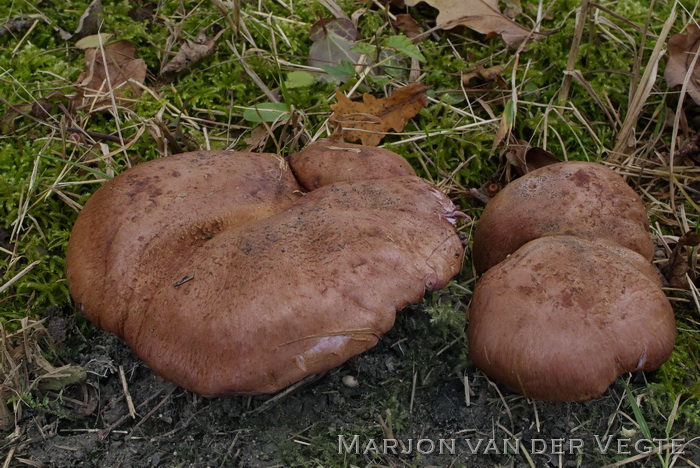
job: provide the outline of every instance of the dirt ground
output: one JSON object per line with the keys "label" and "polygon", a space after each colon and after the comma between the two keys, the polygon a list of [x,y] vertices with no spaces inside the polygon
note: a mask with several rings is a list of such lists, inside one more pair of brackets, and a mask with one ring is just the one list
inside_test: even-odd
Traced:
{"label": "dirt ground", "polygon": [[[659,455],[642,453],[647,446],[621,409],[624,389],[619,380],[601,399],[586,403],[535,403],[490,382],[466,362],[462,339],[438,350],[431,335],[436,326],[421,306],[413,306],[398,315],[396,326],[373,349],[324,374],[310,378],[277,395],[207,399],[195,395],[155,376],[119,339],[87,325],[89,346],[77,356],[76,362],[88,370],[86,382],[66,388],[61,395],[47,393],[48,402],[32,411],[25,411],[19,432],[6,435],[2,449],[10,466],[65,467],[155,467],[418,466],[596,467],[637,456],[639,460],[626,466],[659,466]],[[700,465],[700,449],[690,443],[676,461],[676,466]],[[68,312],[52,315],[48,328],[75,327]],[[645,378],[639,374],[631,381],[632,388]],[[133,404],[134,418],[129,413],[129,398]]]}

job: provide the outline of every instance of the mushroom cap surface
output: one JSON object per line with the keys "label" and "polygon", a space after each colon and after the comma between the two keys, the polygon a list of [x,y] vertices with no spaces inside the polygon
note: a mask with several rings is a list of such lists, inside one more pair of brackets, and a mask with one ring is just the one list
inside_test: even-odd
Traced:
{"label": "mushroom cap surface", "polygon": [[140,358],[161,376],[204,396],[274,392],[308,375],[325,371],[375,345],[379,337],[393,326],[396,311],[422,298],[426,289],[442,288],[460,269],[464,249],[451,221],[456,207],[430,182],[411,176],[334,183],[305,194],[284,160],[274,155],[218,151],[203,151],[167,157],[137,165],[103,185],[86,203],[75,224],[67,251],[67,275],[71,293],[85,315],[99,326],[122,337]]}
{"label": "mushroom cap surface", "polygon": [[289,163],[297,177],[300,184],[309,191],[337,182],[357,180],[367,180],[403,176],[416,176],[415,172],[409,163],[401,156],[391,151],[385,149],[353,144],[327,139],[322,139],[308,146],[301,151],[288,157]]}
{"label": "mushroom cap surface", "polygon": [[529,242],[483,275],[474,292],[469,313],[468,335],[470,354],[475,365],[491,378],[501,382],[530,398],[555,401],[582,401],[599,397],[617,377],[626,372],[657,369],[669,356],[675,341],[675,324],[672,307],[660,287],[658,274],[642,255],[608,241],[593,241],[570,236],[547,236]]}
{"label": "mushroom cap surface", "polygon": [[593,239],[609,239],[637,252],[651,261],[654,247],[648,233],[648,218],[642,201],[617,173],[600,164],[588,162],[563,162],[546,166],[531,172],[511,182],[488,203],[479,221],[474,235],[473,260],[476,271],[482,273],[502,261],[524,244],[539,237],[554,235],[572,235]]}

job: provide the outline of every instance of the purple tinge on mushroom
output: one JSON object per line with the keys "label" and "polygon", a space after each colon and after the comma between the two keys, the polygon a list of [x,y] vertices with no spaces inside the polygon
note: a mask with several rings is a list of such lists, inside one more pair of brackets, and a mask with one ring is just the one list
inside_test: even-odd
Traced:
{"label": "purple tinge on mushroom", "polygon": [[426,290],[440,289],[459,271],[464,250],[452,222],[459,213],[449,199],[434,185],[418,177],[401,157],[388,151],[323,140],[287,161],[273,154],[212,151],[185,153],[140,164],[103,185],[86,203],[75,224],[67,251],[67,275],[72,296],[86,316],[100,327],[119,336],[159,375],[199,394],[210,395],[274,392],[308,375],[328,370],[375,345],[381,335],[393,327],[396,311],[422,298]]}
{"label": "purple tinge on mushroom", "polygon": [[507,186],[487,205],[474,236],[474,261],[477,271],[484,272],[474,292],[469,312],[468,334],[470,354],[473,361],[485,374],[534,399],[566,401],[588,400],[600,396],[617,377],[626,372],[657,369],[668,359],[675,341],[675,323],[672,308],[660,286],[659,274],[650,264],[653,246],[647,230],[648,220],[641,200],[618,174],[600,164],[571,162],[550,165],[529,173]]}

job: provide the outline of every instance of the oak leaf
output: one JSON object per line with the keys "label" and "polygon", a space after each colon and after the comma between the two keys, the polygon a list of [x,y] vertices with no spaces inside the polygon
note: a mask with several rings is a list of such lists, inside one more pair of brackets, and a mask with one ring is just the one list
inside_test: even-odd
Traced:
{"label": "oak leaf", "polygon": [[427,103],[426,87],[418,83],[412,83],[404,87],[396,89],[390,97],[379,99],[367,93],[363,95],[362,101],[352,101],[340,91],[336,92],[337,103],[330,106],[333,111],[330,120],[341,132],[343,140],[350,142],[360,140],[364,146],[377,146],[384,136],[386,132],[392,129],[398,132],[402,130],[408,121],[418,113]]}
{"label": "oak leaf", "polygon": [[700,58],[695,58],[700,52],[700,28],[694,25],[690,25],[686,34],[677,34],[670,37],[668,43],[668,48],[669,58],[665,70],[664,77],[669,87],[673,87],[683,84],[693,62],[695,61],[694,68],[690,74],[687,86],[687,92],[696,103],[700,106]]}
{"label": "oak leaf", "polygon": [[78,76],[77,85],[78,91],[74,99],[75,106],[79,109],[88,108],[94,111],[104,111],[113,104],[110,94],[112,92],[115,102],[121,105],[126,105],[130,102],[129,98],[138,98],[142,92],[142,88],[135,83],[143,83],[146,76],[147,68],[144,60],[135,58],[137,49],[135,45],[127,41],[123,40],[108,45],[103,48],[92,48],[85,51],[86,69]]}
{"label": "oak leaf", "polygon": [[459,26],[464,26],[486,35],[493,34],[500,34],[509,47],[517,47],[530,36],[535,37],[540,37],[544,34],[533,32],[504,15],[500,10],[498,0],[405,0],[406,6],[414,6],[423,1],[440,11],[436,19],[436,26],[443,29],[449,29]]}

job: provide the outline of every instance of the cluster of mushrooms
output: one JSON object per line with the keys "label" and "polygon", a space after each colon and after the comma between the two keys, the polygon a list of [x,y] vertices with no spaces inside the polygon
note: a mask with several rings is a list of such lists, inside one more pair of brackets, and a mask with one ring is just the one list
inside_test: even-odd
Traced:
{"label": "cluster of mushrooms", "polygon": [[421,299],[426,291],[441,288],[460,270],[464,249],[454,225],[457,217],[463,216],[436,186],[418,177],[404,158],[387,150],[322,140],[285,159],[273,154],[220,151],[191,152],[150,161],[128,169],[98,189],[86,203],[72,230],[67,253],[67,278],[71,293],[82,313],[101,328],[122,337],[135,353],[160,376],[196,393],[208,396],[274,392],[309,375],[326,371],[375,345],[382,334],[392,328],[397,310]]}
{"label": "cluster of mushrooms", "polygon": [[[71,293],[81,311],[98,326],[121,337],[159,376],[205,396],[275,392],[309,375],[328,370],[375,345],[393,325],[397,311],[422,298],[426,291],[442,288],[460,270],[464,252],[454,221],[463,215],[436,186],[418,177],[403,157],[386,150],[322,139],[285,159],[273,154],[220,151],[191,152],[146,162],[123,172],[97,190],[84,206],[71,234],[67,255],[67,276]],[[534,399],[578,401],[598,397],[622,372],[657,369],[669,356],[676,336],[673,313],[652,264],[653,246],[647,231],[648,219],[640,198],[616,173],[598,164],[571,161],[542,167],[509,184],[486,207],[475,234],[472,260],[481,277],[470,305],[468,332],[471,359],[485,374]]]}
{"label": "cluster of mushrooms", "polygon": [[477,273],[483,274],[474,292],[469,312],[468,337],[471,360],[488,376],[531,398],[555,401],[584,401],[600,396],[617,377],[626,372],[655,370],[670,356],[675,338],[675,323],[672,308],[661,287],[659,274],[651,264],[654,248],[648,232],[648,219],[640,198],[615,172],[599,164],[583,162],[562,162],[537,169],[509,184],[488,203],[474,235],[473,260]]}

